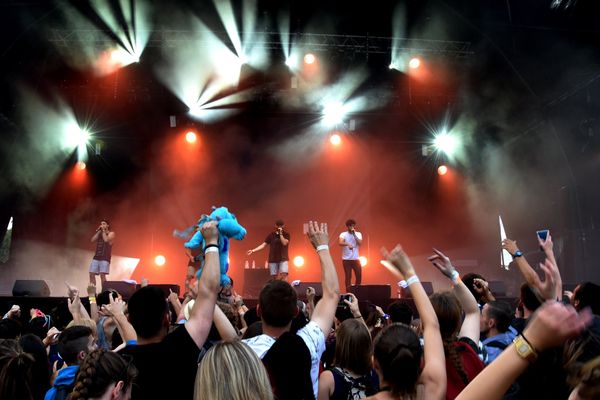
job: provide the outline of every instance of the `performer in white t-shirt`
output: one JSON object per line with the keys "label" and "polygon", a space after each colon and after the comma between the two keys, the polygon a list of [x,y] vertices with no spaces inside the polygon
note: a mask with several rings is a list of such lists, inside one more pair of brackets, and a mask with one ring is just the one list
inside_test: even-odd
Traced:
{"label": "performer in white t-shirt", "polygon": [[342,257],[345,279],[346,290],[349,290],[351,283],[351,271],[354,270],[355,278],[355,285],[361,285],[361,265],[359,259],[359,247],[362,243],[362,234],[355,230],[356,221],[352,219],[348,219],[346,222],[347,231],[341,233],[339,237],[339,245],[343,247],[342,253]]}

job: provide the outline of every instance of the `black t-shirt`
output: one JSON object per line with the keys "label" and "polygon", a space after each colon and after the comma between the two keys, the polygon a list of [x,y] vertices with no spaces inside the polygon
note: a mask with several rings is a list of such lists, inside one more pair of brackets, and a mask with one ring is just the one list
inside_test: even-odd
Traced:
{"label": "black t-shirt", "polygon": [[[274,231],[269,234],[264,241],[266,243],[270,245],[269,256],[268,263],[277,263],[289,260],[288,251],[289,244],[285,246],[283,246],[278,234]],[[283,231],[283,237],[289,241],[290,239],[290,235],[287,231]]]}
{"label": "black t-shirt", "polygon": [[126,346],[121,353],[132,355],[134,364],[138,370],[138,375],[132,390],[132,399],[193,399],[194,386],[197,369],[197,363],[200,351],[183,325],[169,334],[159,343],[143,345],[132,345]]}

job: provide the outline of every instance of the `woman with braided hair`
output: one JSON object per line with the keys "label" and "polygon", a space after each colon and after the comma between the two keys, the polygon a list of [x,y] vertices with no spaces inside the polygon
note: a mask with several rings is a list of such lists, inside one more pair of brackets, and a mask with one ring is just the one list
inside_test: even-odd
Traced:
{"label": "woman with braided hair", "polygon": [[[438,250],[434,249],[434,254],[429,257],[429,261],[452,282],[453,290],[435,293],[429,297],[439,322],[446,360],[447,384],[446,399],[453,399],[483,370],[484,365],[479,356],[479,349],[478,345],[480,334],[480,312],[475,298],[462,281],[458,272],[454,267],[448,257]],[[464,319],[461,317],[464,310]]]}
{"label": "woman with braided hair", "polygon": [[137,370],[134,365],[123,358],[119,354],[101,349],[97,349],[88,354],[82,364],[78,373],[73,391],[68,400],[90,399],[113,400],[129,400],[131,396],[132,383],[137,374]]}

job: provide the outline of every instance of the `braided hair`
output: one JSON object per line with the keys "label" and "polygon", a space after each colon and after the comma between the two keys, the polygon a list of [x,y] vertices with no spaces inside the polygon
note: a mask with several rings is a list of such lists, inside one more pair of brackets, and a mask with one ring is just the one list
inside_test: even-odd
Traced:
{"label": "braided hair", "polygon": [[456,338],[461,326],[461,307],[455,295],[451,292],[441,292],[430,295],[430,300],[437,316],[440,326],[440,331],[442,338],[446,359],[450,361],[452,365],[465,385],[469,384],[469,379],[463,365],[461,357],[457,351],[455,344]]}
{"label": "braided hair", "polygon": [[137,369],[132,364],[116,353],[102,349],[98,349],[89,353],[84,360],[77,375],[73,391],[69,397],[69,400],[87,399],[102,396],[111,384],[123,381],[123,392],[131,385],[137,374]]}

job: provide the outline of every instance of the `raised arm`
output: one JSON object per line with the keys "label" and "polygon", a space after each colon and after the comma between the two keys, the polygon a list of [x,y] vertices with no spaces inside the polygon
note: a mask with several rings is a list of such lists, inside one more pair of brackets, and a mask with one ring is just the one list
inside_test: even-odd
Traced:
{"label": "raised arm", "polygon": [[553,278],[555,286],[555,296],[553,299],[560,301],[562,298],[562,280],[556,259],[554,254],[553,247],[553,241],[549,232],[545,240],[543,240],[538,237],[538,241],[548,260],[550,261]]}
{"label": "raised arm", "polygon": [[523,255],[514,256],[520,252],[516,241],[509,239],[504,239],[502,242],[502,247],[510,253],[513,257],[515,263],[528,284],[533,287],[538,287],[540,281],[539,277],[533,268],[529,264]]}
{"label": "raised arm", "polygon": [[247,251],[247,255],[250,255],[263,249],[267,246],[267,243],[265,241],[258,246],[253,249]]}
{"label": "raised arm", "polygon": [[114,241],[115,237],[115,233],[111,231],[102,231],[102,237],[104,241],[112,245]]}
{"label": "raised arm", "polygon": [[[193,340],[199,348],[202,347],[207,337],[212,324],[217,295],[220,283],[220,271],[218,247],[211,246],[206,249],[205,254],[205,262],[203,271],[198,283],[198,294],[190,315],[190,319],[185,323],[185,327]],[[211,221],[204,224],[200,229],[206,245],[217,245],[219,235],[216,221]]]}
{"label": "raised arm", "polygon": [[323,294],[321,300],[317,303],[311,316],[311,320],[318,324],[326,337],[329,333],[332,326],[340,296],[340,291],[338,279],[334,264],[329,251],[329,238],[327,228],[327,224],[323,223],[319,225],[316,221],[310,221],[308,225],[308,237],[311,243],[315,248],[319,257],[321,269],[321,279]]}
{"label": "raised arm", "polygon": [[472,294],[460,278],[459,274],[447,256],[437,249],[433,249],[435,253],[427,259],[445,276],[452,281],[454,287],[453,291],[460,303],[465,315],[458,337],[467,337],[477,344],[480,337],[480,311],[476,300]]}
{"label": "raised arm", "polygon": [[91,238],[90,241],[92,242],[96,242],[101,234],[102,232],[101,228],[98,228],[94,234]]}
{"label": "raised arm", "polygon": [[417,276],[410,260],[399,244],[389,253],[385,248],[381,249],[382,254],[388,262],[384,264],[398,279],[405,279],[411,293],[422,323],[424,343],[424,367],[419,380],[424,384],[424,399],[441,399],[445,397],[447,381],[445,359],[443,346],[438,319],[428,297]]}
{"label": "raised arm", "polygon": [[104,314],[112,317],[122,338],[124,343],[127,343],[133,341],[137,341],[137,335],[135,330],[124,314],[125,304],[120,298],[114,299],[112,295],[109,298],[109,304],[103,305],[101,310]]}
{"label": "raised arm", "polygon": [[[566,306],[558,302],[552,301],[542,305],[531,318],[522,335],[516,339],[522,352],[517,351],[514,343],[508,347],[488,366],[473,379],[458,396],[456,400],[467,400],[486,399],[490,400],[501,399],[510,386],[520,374],[526,370],[531,361],[535,361],[538,352],[561,345],[568,339],[577,335],[591,323],[593,317],[589,309],[579,314],[570,306]],[[534,352],[528,356],[524,352],[528,346]]]}

